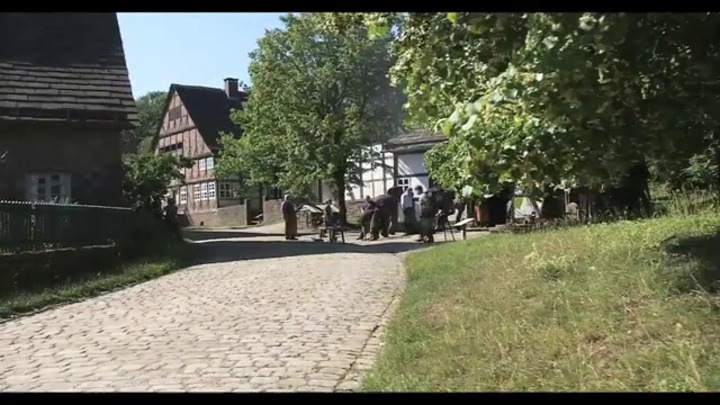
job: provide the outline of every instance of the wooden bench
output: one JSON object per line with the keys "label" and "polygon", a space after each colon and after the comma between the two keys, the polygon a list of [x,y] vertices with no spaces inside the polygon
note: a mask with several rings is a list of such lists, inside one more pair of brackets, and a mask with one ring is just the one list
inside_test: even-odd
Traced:
{"label": "wooden bench", "polygon": [[345,241],[345,232],[349,228],[339,225],[327,227],[322,225],[319,227],[320,237],[322,239],[324,233],[328,233],[329,242],[333,243],[337,243],[337,233],[339,232],[341,237],[341,241],[344,245]]}
{"label": "wooden bench", "polygon": [[466,241],[467,233],[467,225],[473,222],[475,218],[468,218],[463,220],[452,225],[453,227],[458,229],[461,231],[462,239]]}

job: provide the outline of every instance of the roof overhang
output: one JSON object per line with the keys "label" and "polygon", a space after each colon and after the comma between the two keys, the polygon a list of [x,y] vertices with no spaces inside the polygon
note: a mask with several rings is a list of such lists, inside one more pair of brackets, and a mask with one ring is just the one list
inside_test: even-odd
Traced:
{"label": "roof overhang", "polygon": [[0,107],[0,120],[5,122],[32,123],[38,122],[49,123],[67,123],[97,125],[104,125],[127,129],[133,128],[137,123],[136,116],[125,113],[104,111],[85,110],[61,109],[19,108],[9,107]]}
{"label": "roof overhang", "polygon": [[397,154],[424,153],[439,144],[446,142],[447,141],[432,141],[430,142],[424,142],[408,144],[389,144],[383,145],[382,152]]}

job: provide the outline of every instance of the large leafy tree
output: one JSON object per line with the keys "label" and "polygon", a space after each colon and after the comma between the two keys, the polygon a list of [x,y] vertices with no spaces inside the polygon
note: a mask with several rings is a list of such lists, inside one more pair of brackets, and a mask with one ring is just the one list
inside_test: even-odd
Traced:
{"label": "large leafy tree", "polygon": [[169,186],[173,181],[183,181],[185,177],[183,169],[192,167],[194,163],[191,159],[167,153],[157,155],[149,153],[130,155],[124,162],[125,176],[123,186],[124,195],[127,201],[133,205],[149,204],[152,198],[165,196]]}
{"label": "large leafy tree", "polygon": [[254,86],[249,99],[242,111],[235,113],[234,120],[245,129],[240,140],[227,136],[222,139],[222,149],[217,170],[222,175],[230,176],[241,173],[247,183],[275,185],[301,195],[307,193],[311,184],[319,179],[331,179],[336,189],[341,215],[345,218],[344,192],[348,185],[359,181],[358,161],[371,158],[365,146],[387,139],[397,131],[401,122],[401,93],[391,86],[387,74],[394,61],[390,52],[391,33],[370,38],[364,26],[356,24],[339,35],[327,27],[330,14],[304,14],[283,16],[284,28],[267,32],[259,41],[257,50],[251,53],[250,74]]}
{"label": "large leafy tree", "polygon": [[164,105],[167,95],[167,91],[151,91],[137,99],[136,102],[138,113],[138,125],[134,128],[123,132],[122,137],[123,150],[124,154],[132,154],[149,152],[152,147],[152,141],[157,133],[163,118],[163,112]]}
{"label": "large leafy tree", "polygon": [[434,178],[449,186],[471,185],[475,190],[495,191],[503,181],[517,182],[529,190],[539,190],[544,184],[581,183],[585,184],[614,183],[636,163],[649,161],[662,170],[671,166],[671,162],[688,160],[692,155],[717,147],[715,131],[718,116],[717,77],[720,60],[717,43],[720,15],[707,13],[683,14],[649,13],[468,13],[376,14],[336,17],[332,25],[338,31],[362,21],[381,35],[394,23],[401,32],[395,44],[399,59],[392,76],[407,87],[409,119],[447,133],[450,141],[427,154],[426,162]]}

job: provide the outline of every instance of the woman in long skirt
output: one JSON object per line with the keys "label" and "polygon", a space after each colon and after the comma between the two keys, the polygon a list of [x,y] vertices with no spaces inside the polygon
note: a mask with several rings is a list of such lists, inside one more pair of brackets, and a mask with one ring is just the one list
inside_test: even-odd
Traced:
{"label": "woman in long skirt", "polygon": [[294,204],[291,200],[290,195],[285,195],[284,199],[281,205],[281,209],[285,223],[285,240],[297,240],[297,215]]}

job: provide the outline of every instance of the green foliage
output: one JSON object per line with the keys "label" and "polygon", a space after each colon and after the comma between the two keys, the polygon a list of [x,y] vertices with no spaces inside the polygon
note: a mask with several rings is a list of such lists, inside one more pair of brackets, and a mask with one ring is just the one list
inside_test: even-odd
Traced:
{"label": "green foliage", "polygon": [[[716,94],[720,58],[715,39],[720,15],[712,13],[667,14],[663,13],[440,13],[382,14],[372,13],[364,17],[365,24],[380,32],[391,24],[400,27],[395,47],[399,61],[392,69],[393,78],[407,88],[409,121],[440,130],[449,136],[449,142],[428,154],[425,161],[434,178],[448,186],[469,185],[478,190],[495,190],[502,181],[515,181],[530,191],[544,184],[582,183],[593,184],[613,182],[634,163],[643,159],[659,162],[686,160],[716,144],[714,132],[720,107]],[[352,17],[342,23],[357,23],[359,17]]]}
{"label": "green foliage", "polygon": [[717,183],[719,177],[718,166],[714,155],[709,152],[695,155],[690,158],[688,166],[682,170],[687,186],[698,188],[707,188]]}
{"label": "green foliage", "polygon": [[126,200],[134,204],[141,204],[156,196],[163,197],[172,181],[183,181],[185,177],[182,169],[192,167],[194,163],[191,159],[170,154],[140,154],[129,156],[124,163],[125,176],[123,190]]}
{"label": "green foliage", "polygon": [[158,131],[163,119],[163,108],[167,95],[167,91],[154,91],[146,94],[136,100],[138,115],[138,126],[132,129],[123,132],[122,137],[123,150],[124,154],[143,153],[150,152],[152,148],[152,142]]}
{"label": "green foliage", "polygon": [[401,122],[401,94],[390,85],[387,73],[394,62],[389,51],[391,34],[371,39],[363,26],[356,24],[344,30],[342,35],[337,35],[329,26],[332,14],[307,14],[284,16],[284,28],[267,32],[259,41],[257,50],[251,53],[250,73],[253,85],[252,93],[243,109],[232,117],[245,131],[239,140],[226,135],[221,141],[222,148],[216,171],[225,177],[240,174],[250,184],[268,184],[278,186],[299,195],[306,194],[311,184],[321,179],[332,179],[339,190],[358,180],[357,162],[368,153],[363,147],[384,140],[395,133]]}

